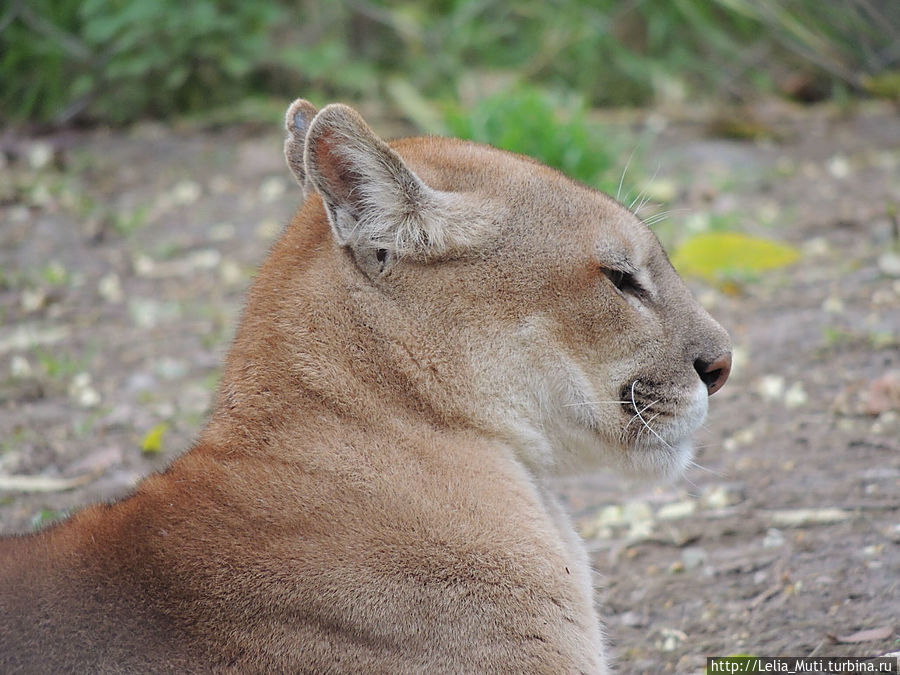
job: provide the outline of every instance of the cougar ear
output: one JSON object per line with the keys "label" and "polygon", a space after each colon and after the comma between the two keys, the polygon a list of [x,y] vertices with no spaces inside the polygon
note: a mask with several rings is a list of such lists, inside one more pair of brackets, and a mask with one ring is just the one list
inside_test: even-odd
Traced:
{"label": "cougar ear", "polygon": [[338,244],[351,248],[358,262],[377,256],[381,272],[394,260],[409,253],[427,254],[444,249],[450,243],[452,223],[458,210],[453,195],[431,189],[409,169],[399,155],[374,133],[356,111],[342,104],[331,104],[322,109],[313,120],[306,138],[305,162],[308,179],[322,197],[328,218]]}
{"label": "cougar ear", "polygon": [[304,163],[304,153],[307,133],[318,110],[313,105],[304,99],[296,99],[288,108],[285,117],[285,126],[287,133],[284,145],[284,152],[287,163],[305,196],[308,191],[308,183]]}

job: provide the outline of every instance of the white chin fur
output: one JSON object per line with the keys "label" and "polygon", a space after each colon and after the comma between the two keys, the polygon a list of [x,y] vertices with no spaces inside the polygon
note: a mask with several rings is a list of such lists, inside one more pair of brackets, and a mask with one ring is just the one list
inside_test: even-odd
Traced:
{"label": "white chin fur", "polygon": [[639,447],[628,450],[625,472],[638,477],[676,479],[682,475],[693,458],[693,444],[691,439],[686,439],[677,444],[662,445],[661,443],[653,447]]}
{"label": "white chin fur", "polygon": [[657,428],[651,442],[627,450],[631,472],[652,477],[676,478],[683,474],[693,457],[693,435],[706,418],[708,407],[708,394],[705,386],[698,380],[691,399],[686,407],[680,411],[677,417],[668,423]]}

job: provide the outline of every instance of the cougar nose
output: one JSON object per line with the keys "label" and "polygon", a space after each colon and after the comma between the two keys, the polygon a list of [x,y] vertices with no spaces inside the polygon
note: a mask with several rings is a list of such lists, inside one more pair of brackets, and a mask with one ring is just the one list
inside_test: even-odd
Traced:
{"label": "cougar nose", "polygon": [[727,352],[710,363],[701,359],[694,360],[694,367],[703,383],[707,385],[708,395],[710,396],[719,390],[724,384],[729,376],[732,365],[732,356],[730,352]]}

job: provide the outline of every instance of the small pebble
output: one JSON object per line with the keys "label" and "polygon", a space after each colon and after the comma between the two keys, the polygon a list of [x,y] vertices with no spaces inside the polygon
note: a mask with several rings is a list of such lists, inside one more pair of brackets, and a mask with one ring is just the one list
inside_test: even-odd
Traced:
{"label": "small pebble", "polygon": [[842,179],[846,177],[850,174],[850,165],[848,159],[842,155],[834,155],[827,163],[827,171],[835,178]]}
{"label": "small pebble", "polygon": [[710,228],[710,215],[704,212],[697,213],[693,213],[686,217],[684,221],[684,225],[685,229],[692,233],[699,233],[708,231]]}
{"label": "small pebble", "polygon": [[259,191],[260,199],[265,203],[271,203],[277,200],[283,196],[286,190],[286,185],[284,180],[279,177],[272,177],[265,180],[260,187]]}
{"label": "small pebble", "polygon": [[685,500],[664,505],[657,511],[657,518],[664,520],[672,520],[684,518],[696,512],[697,504],[695,500]]}
{"label": "small pebble", "polygon": [[707,554],[705,550],[699,547],[686,547],[682,552],[682,560],[685,570],[691,570],[697,568],[705,562],[707,558]]}
{"label": "small pebble", "polygon": [[87,408],[95,407],[101,402],[101,395],[91,386],[92,380],[90,373],[82,372],[75,375],[71,381],[68,390],[69,395],[82,407]]}
{"label": "small pebble", "polygon": [[189,180],[184,180],[177,183],[172,189],[171,195],[174,203],[183,206],[194,204],[199,199],[202,194],[202,188],[197,182]]}
{"label": "small pebble", "polygon": [[830,296],[824,300],[821,306],[823,311],[834,314],[840,314],[845,310],[845,306],[843,300],[836,296]]}
{"label": "small pebble", "polygon": [[20,303],[23,310],[27,313],[38,311],[46,305],[48,298],[46,290],[42,288],[33,288],[23,290],[20,296]]}
{"label": "small pebble", "polygon": [[827,240],[823,237],[814,237],[805,243],[802,248],[804,255],[811,257],[822,257],[828,255],[831,251],[831,247]]}
{"label": "small pebble", "polygon": [[683,642],[687,640],[687,635],[682,631],[676,629],[662,628],[661,633],[662,640],[660,644],[660,650],[668,652],[673,651]]}
{"label": "small pebble", "polygon": [[189,266],[195,269],[212,269],[216,267],[220,264],[222,257],[220,252],[215,249],[204,249],[191,253],[188,257],[188,261]]}
{"label": "small pebble", "polygon": [[880,255],[878,259],[878,266],[882,273],[891,277],[900,277],[900,256],[899,254],[889,251]]}
{"label": "small pebble", "polygon": [[785,381],[783,377],[776,375],[766,375],[760,379],[757,385],[757,392],[763,399],[771,401],[781,399],[784,392],[785,385]]}
{"label": "small pebble", "polygon": [[139,276],[147,277],[152,275],[156,267],[155,261],[144,253],[137,253],[133,259],[133,265],[135,273]]}
{"label": "small pebble", "polygon": [[220,267],[220,279],[225,285],[232,286],[238,285],[244,281],[244,274],[239,264],[230,258],[226,258],[222,263]]}
{"label": "small pebble", "polygon": [[764,536],[762,544],[763,548],[777,548],[783,545],[785,541],[782,531],[776,528],[769,528]]}
{"label": "small pebble", "polygon": [[25,378],[32,375],[33,370],[28,360],[24,357],[20,355],[16,355],[11,359],[10,366],[10,375],[14,378]]}
{"label": "small pebble", "polygon": [[804,406],[808,401],[808,397],[801,383],[797,382],[790,387],[785,394],[784,399],[786,407],[793,409]]}
{"label": "small pebble", "polygon": [[636,612],[632,611],[629,611],[620,616],[619,620],[622,625],[635,628],[646,626],[648,622],[647,617]]}
{"label": "small pebble", "polygon": [[49,143],[41,142],[34,142],[29,148],[27,154],[28,163],[30,168],[36,170],[41,170],[47,167],[52,161],[54,152],[52,147]]}
{"label": "small pebble", "polygon": [[98,283],[98,293],[107,302],[113,304],[120,303],[124,298],[124,294],[119,277],[114,273],[109,273],[101,278]]}
{"label": "small pebble", "polygon": [[257,226],[255,233],[258,239],[270,240],[277,236],[281,230],[281,224],[277,221],[270,219],[260,222]]}

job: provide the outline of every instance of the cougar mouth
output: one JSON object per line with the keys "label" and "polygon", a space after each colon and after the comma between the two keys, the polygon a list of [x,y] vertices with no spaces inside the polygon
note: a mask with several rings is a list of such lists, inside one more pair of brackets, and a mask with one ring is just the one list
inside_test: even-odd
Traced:
{"label": "cougar mouth", "polygon": [[693,452],[692,436],[706,418],[708,397],[706,388],[698,381],[694,387],[686,389],[671,383],[660,383],[643,379],[635,379],[621,388],[619,401],[626,420],[620,432],[620,443],[636,452],[631,459],[637,467],[648,468],[656,474],[661,470],[667,474],[680,473],[690,460]]}

